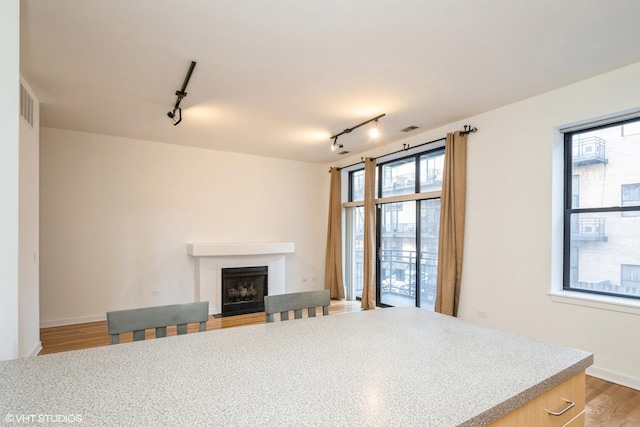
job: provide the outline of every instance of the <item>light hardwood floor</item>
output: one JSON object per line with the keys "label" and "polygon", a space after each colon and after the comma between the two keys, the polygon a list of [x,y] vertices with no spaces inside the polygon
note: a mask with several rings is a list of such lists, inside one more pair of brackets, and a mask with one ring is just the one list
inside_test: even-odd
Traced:
{"label": "light hardwood floor", "polygon": [[[586,383],[586,427],[640,427],[640,391],[618,385],[596,378],[587,376]],[[40,354],[46,354],[109,345],[109,337],[107,331],[106,321],[40,329],[43,349]],[[264,312],[223,318],[216,318],[210,317],[207,323],[207,330],[212,330],[265,323],[265,317]],[[349,301],[332,301],[330,308],[330,314],[360,310],[360,303]],[[132,333],[121,334],[121,342],[128,342],[132,340]],[[175,335],[175,328],[168,327],[168,335]],[[197,325],[190,325],[189,333],[197,331]],[[148,331],[147,338],[153,338],[153,331]]]}

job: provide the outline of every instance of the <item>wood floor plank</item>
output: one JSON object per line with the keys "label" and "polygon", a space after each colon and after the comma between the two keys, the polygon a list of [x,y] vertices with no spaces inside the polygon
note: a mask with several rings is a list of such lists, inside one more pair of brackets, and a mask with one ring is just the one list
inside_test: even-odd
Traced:
{"label": "wood floor plank", "polygon": [[640,427],[640,391],[612,383],[593,377],[587,376],[586,387],[586,427]]}
{"label": "wood floor plank", "polygon": [[[625,387],[593,377],[586,376],[586,427],[640,427],[640,391]],[[39,354],[47,354],[93,347],[110,345],[106,321],[40,329],[43,350]],[[213,330],[265,323],[265,313],[254,313],[250,314],[219,318],[210,317],[207,323],[207,330]],[[330,307],[330,314],[354,311],[360,311],[360,302],[354,301],[332,301]],[[121,342],[132,342],[132,333],[121,336]],[[169,327],[166,334],[170,336],[176,334],[176,327]],[[189,334],[197,331],[197,324],[189,325]],[[146,333],[146,339],[152,339],[155,333],[151,330]]]}

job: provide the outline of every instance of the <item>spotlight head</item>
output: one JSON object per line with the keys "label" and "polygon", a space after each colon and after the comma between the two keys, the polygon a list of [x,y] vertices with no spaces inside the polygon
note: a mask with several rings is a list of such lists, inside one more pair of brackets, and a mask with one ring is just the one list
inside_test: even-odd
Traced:
{"label": "spotlight head", "polygon": [[172,111],[168,112],[167,115],[173,122],[174,126],[180,123],[181,121],[181,108],[177,107],[179,108],[176,108]]}
{"label": "spotlight head", "polygon": [[372,124],[372,125],[369,132],[370,137],[376,139],[374,138],[378,138],[380,134],[379,124],[377,118]]}
{"label": "spotlight head", "polygon": [[334,137],[333,140],[334,140],[331,146],[331,151],[335,152],[338,148],[339,149],[343,148],[343,145],[337,142],[338,138],[336,137]]}

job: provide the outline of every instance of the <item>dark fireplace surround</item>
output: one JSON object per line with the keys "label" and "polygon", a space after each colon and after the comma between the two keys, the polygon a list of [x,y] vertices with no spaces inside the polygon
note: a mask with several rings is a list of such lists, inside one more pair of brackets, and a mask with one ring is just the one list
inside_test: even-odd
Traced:
{"label": "dark fireplace surround", "polygon": [[254,267],[222,268],[222,306],[221,317],[265,311],[264,310],[264,296],[268,294],[268,266],[256,266]]}

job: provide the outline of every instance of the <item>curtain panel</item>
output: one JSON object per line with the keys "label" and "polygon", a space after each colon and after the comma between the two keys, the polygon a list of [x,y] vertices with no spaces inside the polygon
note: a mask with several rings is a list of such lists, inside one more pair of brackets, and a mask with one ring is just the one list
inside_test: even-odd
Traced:
{"label": "curtain panel", "polygon": [[467,134],[461,136],[459,132],[447,134],[445,145],[445,164],[443,174],[443,183],[441,199],[439,246],[437,277],[437,294],[435,304],[435,311],[440,313],[457,316],[461,281],[464,235],[466,192]]}
{"label": "curtain panel", "polygon": [[325,270],[325,289],[330,289],[330,297],[333,299],[341,299],[345,298],[343,279],[342,260],[342,217],[341,194],[341,171],[337,168],[331,168],[331,178],[329,202],[329,209],[327,235]]}
{"label": "curtain panel", "polygon": [[376,160],[373,158],[365,158],[364,208],[364,239],[363,270],[364,275],[363,284],[363,290],[361,300],[361,306],[363,310],[376,309],[376,221],[375,190]]}

